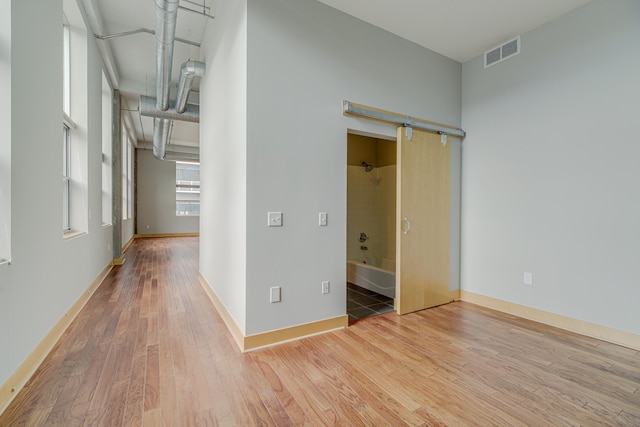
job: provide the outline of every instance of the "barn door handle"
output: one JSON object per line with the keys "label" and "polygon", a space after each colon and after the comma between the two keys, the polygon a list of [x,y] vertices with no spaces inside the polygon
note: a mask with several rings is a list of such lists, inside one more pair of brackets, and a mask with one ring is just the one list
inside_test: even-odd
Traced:
{"label": "barn door handle", "polygon": [[411,229],[411,221],[407,218],[406,217],[402,219],[406,224],[406,228],[403,229],[403,234],[408,234]]}

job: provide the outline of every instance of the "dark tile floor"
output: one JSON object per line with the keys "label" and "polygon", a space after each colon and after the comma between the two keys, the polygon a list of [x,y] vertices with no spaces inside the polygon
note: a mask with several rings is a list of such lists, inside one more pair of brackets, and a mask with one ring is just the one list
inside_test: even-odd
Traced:
{"label": "dark tile floor", "polygon": [[393,303],[393,299],[379,294],[347,282],[347,312],[349,316],[349,322],[352,323],[359,319],[392,311],[394,310]]}

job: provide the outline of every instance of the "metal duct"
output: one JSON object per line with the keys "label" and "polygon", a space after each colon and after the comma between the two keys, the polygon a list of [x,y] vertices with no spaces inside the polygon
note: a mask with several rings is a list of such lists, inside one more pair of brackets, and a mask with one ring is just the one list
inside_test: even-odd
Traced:
{"label": "metal duct", "polygon": [[205,63],[191,60],[182,64],[180,71],[180,78],[177,90],[175,108],[176,112],[181,114],[184,113],[187,106],[187,100],[195,77],[201,77],[204,75],[206,67]]}
{"label": "metal duct", "polygon": [[154,134],[153,153],[155,158],[159,160],[164,160],[166,152],[166,147],[169,137],[170,130],[171,126],[171,121],[168,119],[164,119],[154,118]]}
{"label": "metal duct", "polygon": [[199,106],[194,104],[186,104],[182,113],[177,112],[175,106],[170,104],[169,109],[162,111],[156,108],[156,98],[141,95],[139,101],[140,115],[163,119],[178,120],[189,122],[199,123]]}
{"label": "metal duct", "polygon": [[190,154],[170,152],[167,152],[164,160],[172,161],[193,162],[199,163],[199,155],[197,154]]}
{"label": "metal duct", "polygon": [[169,107],[169,95],[173,54],[178,6],[180,0],[155,0],[156,10],[156,64],[157,82],[156,86],[157,108],[165,112]]}
{"label": "metal duct", "polygon": [[171,72],[176,28],[177,14],[179,6],[179,0],[155,0],[156,10],[156,73],[157,77],[156,90],[155,109],[148,104],[153,98],[141,96],[140,101],[140,110],[142,114],[154,117],[154,130],[153,149],[154,157],[160,160],[164,160],[166,153],[166,147],[168,143],[172,120],[182,120],[194,122],[199,122],[199,107],[194,105],[187,105],[186,102],[194,77],[204,75],[205,64],[197,61],[189,61],[182,65],[178,94],[178,100],[176,104],[179,108],[170,109],[170,90]]}

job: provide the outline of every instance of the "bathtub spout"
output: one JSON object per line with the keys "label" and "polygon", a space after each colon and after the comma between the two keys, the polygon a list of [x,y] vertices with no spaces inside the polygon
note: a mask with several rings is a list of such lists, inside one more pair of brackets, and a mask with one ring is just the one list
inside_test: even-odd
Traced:
{"label": "bathtub spout", "polygon": [[368,247],[363,245],[359,247],[361,248],[359,249],[364,250],[368,250]]}

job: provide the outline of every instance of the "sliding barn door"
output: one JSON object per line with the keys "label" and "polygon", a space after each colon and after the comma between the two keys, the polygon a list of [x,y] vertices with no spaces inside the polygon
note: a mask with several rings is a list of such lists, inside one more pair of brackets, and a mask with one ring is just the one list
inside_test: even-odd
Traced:
{"label": "sliding barn door", "polygon": [[443,144],[440,135],[413,129],[409,138],[405,128],[398,128],[397,151],[397,261],[396,282],[397,296],[396,305],[399,314],[404,314],[450,302],[450,143]]}

